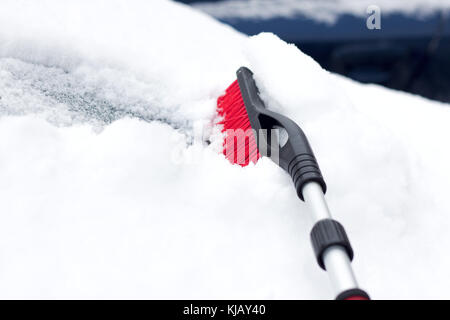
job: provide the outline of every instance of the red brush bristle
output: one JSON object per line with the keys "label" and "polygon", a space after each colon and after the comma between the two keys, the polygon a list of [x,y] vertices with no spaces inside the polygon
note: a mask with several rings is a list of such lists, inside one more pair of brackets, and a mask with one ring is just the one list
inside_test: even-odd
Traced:
{"label": "red brush bristle", "polygon": [[224,148],[223,152],[225,156],[231,163],[246,166],[251,162],[256,163],[260,156],[255,139],[244,103],[237,80],[229,86],[224,95],[218,98],[217,103],[218,114],[224,119],[219,124],[223,124],[223,131],[225,134]]}

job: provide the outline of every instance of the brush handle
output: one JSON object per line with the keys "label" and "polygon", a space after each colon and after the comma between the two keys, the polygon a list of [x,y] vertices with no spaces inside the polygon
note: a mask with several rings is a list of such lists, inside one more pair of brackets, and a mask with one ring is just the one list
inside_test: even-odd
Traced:
{"label": "brush handle", "polygon": [[[301,128],[292,120],[280,114],[267,110],[261,98],[252,73],[249,69],[242,67],[237,72],[238,83],[251,126],[254,131],[258,149],[262,156],[268,156],[281,167],[291,175],[299,198],[307,203],[310,207],[315,224],[311,232],[311,240],[317,261],[320,267],[328,272],[338,300],[370,300],[369,295],[359,288],[351,266],[351,262],[353,258],[353,251],[344,228],[341,224],[332,218],[325,200],[326,185],[318,164],[308,140]],[[272,136],[272,129],[283,130],[288,139],[281,143],[281,139]]]}
{"label": "brush handle", "polygon": [[351,264],[354,255],[353,250],[349,241],[344,227],[337,221],[333,219],[325,199],[321,186],[314,182],[309,182],[304,187],[303,193],[305,196],[305,201],[309,207],[313,219],[315,223],[310,235],[317,262],[322,269],[327,271],[331,280],[337,300],[370,300],[369,295],[359,287],[353,272]]}
{"label": "brush handle", "polygon": [[[302,129],[292,120],[280,114],[268,110],[260,97],[252,72],[247,68],[241,67],[237,72],[238,83],[251,126],[255,133],[258,149],[262,156],[268,156],[291,176],[300,199],[304,201],[303,188],[308,182],[315,182],[320,185],[324,193],[326,192],[326,185],[318,164],[311,147]],[[272,130],[283,130],[287,135],[287,140],[282,146],[272,135]]]}

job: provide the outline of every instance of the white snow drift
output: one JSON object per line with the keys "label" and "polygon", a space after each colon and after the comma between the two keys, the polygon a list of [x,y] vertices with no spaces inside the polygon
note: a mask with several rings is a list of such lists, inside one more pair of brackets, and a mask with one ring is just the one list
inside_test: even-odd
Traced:
{"label": "white snow drift", "polygon": [[328,199],[334,215],[346,226],[356,252],[354,266],[362,286],[376,298],[448,298],[450,260],[444,253],[450,242],[450,204],[447,193],[450,188],[450,127],[450,106],[373,86],[364,86],[324,71],[312,59],[270,34],[246,37],[204,15],[179,4],[160,0],[31,1],[1,0],[0,11],[0,298],[331,298],[327,275],[316,266],[309,242],[310,223],[305,205],[297,199],[290,178],[267,158],[248,168],[230,165],[220,153],[221,138],[214,126],[215,100],[235,77],[235,70],[243,64],[253,69],[262,94],[271,109],[281,111],[301,124],[310,139],[329,186]]}

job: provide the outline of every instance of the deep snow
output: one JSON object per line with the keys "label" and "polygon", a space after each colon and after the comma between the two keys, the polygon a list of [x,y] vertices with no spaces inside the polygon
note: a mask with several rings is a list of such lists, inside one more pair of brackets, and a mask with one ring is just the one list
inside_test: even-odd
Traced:
{"label": "deep snow", "polygon": [[447,193],[450,188],[449,105],[374,86],[360,84],[326,72],[309,57],[269,33],[249,38],[186,6],[162,0],[29,1],[0,0],[0,298],[331,298],[327,275],[316,266],[309,242],[310,221],[305,205],[297,199],[290,178],[266,158],[249,167],[231,166],[220,153],[221,137],[212,126],[215,115],[215,100],[235,77],[234,71],[243,64],[252,69],[268,106],[295,119],[308,135],[330,189],[327,195],[332,212],[346,227],[356,252],[354,266],[360,283],[375,298],[448,298],[450,260],[444,252],[450,245],[450,204]]}

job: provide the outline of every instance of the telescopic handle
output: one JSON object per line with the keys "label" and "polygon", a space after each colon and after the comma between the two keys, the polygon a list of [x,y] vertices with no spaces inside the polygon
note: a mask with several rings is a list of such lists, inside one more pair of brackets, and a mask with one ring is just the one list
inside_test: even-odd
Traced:
{"label": "telescopic handle", "polygon": [[333,219],[327,205],[321,185],[315,182],[308,182],[303,188],[304,200],[309,207],[315,224],[311,232],[311,240],[319,266],[328,272],[331,281],[336,295],[336,300],[371,300],[366,292],[359,288],[351,264],[353,257],[353,251],[344,228],[340,223]]}

